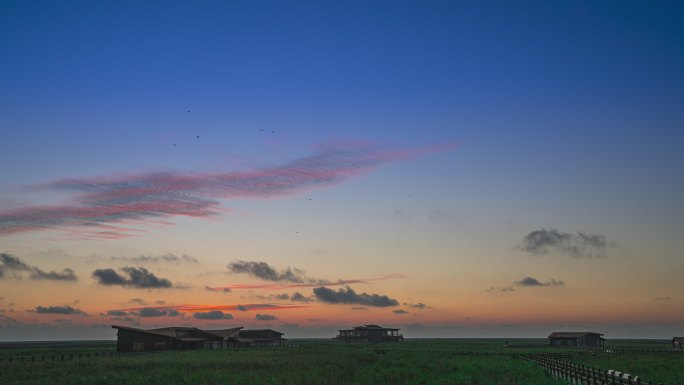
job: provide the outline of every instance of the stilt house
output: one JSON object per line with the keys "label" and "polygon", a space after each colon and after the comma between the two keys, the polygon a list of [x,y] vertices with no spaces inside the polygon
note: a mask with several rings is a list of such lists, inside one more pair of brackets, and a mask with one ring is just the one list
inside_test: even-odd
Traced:
{"label": "stilt house", "polygon": [[352,329],[348,329],[338,330],[339,334],[334,339],[335,341],[346,342],[398,342],[403,341],[403,335],[399,333],[400,329],[392,328],[385,328],[378,325],[364,325],[355,327]]}

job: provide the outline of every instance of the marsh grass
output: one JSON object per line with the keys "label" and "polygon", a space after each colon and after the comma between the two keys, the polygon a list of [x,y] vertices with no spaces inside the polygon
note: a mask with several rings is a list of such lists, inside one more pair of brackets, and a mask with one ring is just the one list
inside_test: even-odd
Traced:
{"label": "marsh grass", "polygon": [[[5,364],[0,369],[0,384],[58,384],[148,385],[205,384],[286,385],[385,384],[454,384],[509,385],[514,384],[537,385],[563,383],[547,377],[538,366],[506,355],[483,354],[496,348],[497,343],[485,342],[474,342],[469,346],[461,341],[447,340],[421,340],[398,344],[377,345],[357,344],[339,344],[326,341],[301,341],[293,348],[168,352],[148,355],[94,358],[55,363]],[[481,353],[473,356],[453,353],[468,350]]]}
{"label": "marsh grass", "polygon": [[[114,348],[113,342],[34,345],[18,344],[0,349],[0,357],[81,354],[84,358],[71,361],[0,364],[0,384],[7,385],[87,384],[120,385],[181,384],[262,385],[269,384],[278,385],[395,384],[466,385],[552,385],[566,383],[549,377],[537,364],[513,358],[513,354],[548,352],[563,352],[572,355],[566,359],[603,369],[615,369],[628,372],[654,382],[669,385],[683,385],[681,373],[684,373],[684,355],[662,354],[634,355],[590,355],[578,350],[549,347],[545,339],[508,339],[508,346],[504,346],[505,339],[410,339],[401,343],[385,344],[346,344],[314,339],[289,341],[290,347],[270,348],[181,351],[111,357],[92,357],[93,353],[112,353]],[[655,342],[614,341],[615,346],[655,346]]]}

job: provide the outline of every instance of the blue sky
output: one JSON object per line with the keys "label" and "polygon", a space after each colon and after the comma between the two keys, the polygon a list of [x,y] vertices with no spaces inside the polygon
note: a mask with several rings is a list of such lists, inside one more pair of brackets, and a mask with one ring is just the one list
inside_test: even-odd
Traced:
{"label": "blue sky", "polygon": [[[487,287],[504,287],[528,275],[565,280],[566,288],[545,287],[527,299],[517,290],[521,307],[561,298],[577,304],[615,272],[640,282],[642,292],[614,290],[619,315],[643,298],[644,306],[681,304],[681,235],[684,228],[684,159],[681,145],[684,141],[684,6],[678,2],[607,1],[603,2],[494,1],[356,2],[6,1],[0,1],[0,142],[0,231],[0,251],[37,266],[71,267],[82,275],[75,286],[60,286],[54,303],[41,303],[40,294],[1,301],[0,309],[16,309],[19,324],[51,325],[51,320],[37,319],[30,309],[79,301],[92,314],[99,304],[76,298],[83,285],[96,285],[88,275],[95,266],[82,262],[87,255],[189,254],[200,261],[201,269],[223,269],[232,259],[263,261],[277,267],[293,266],[330,279],[366,276],[366,270],[347,267],[335,273],[328,271],[331,261],[365,260],[373,276],[391,273],[410,274],[404,284],[376,283],[371,289],[434,304],[414,321],[438,329],[480,315],[483,324],[463,325],[466,335],[477,335],[480,326],[515,321],[516,314],[495,312],[505,298],[492,298]],[[342,179],[282,196],[229,198],[202,190],[226,212],[214,219],[165,216],[166,225],[136,222],[133,226],[146,232],[141,237],[104,240],[64,238],[63,227],[15,232],[17,210],[83,200],[75,191],[45,188],[46,183],[76,178],[104,189],[101,177],[125,182],[156,172],[201,175],[272,169],[354,142],[353,155],[380,157],[364,172],[335,171]],[[609,260],[523,256],[518,247],[526,234],[544,229],[601,235],[609,241]],[[647,325],[684,320],[684,313],[666,314],[654,307],[652,319],[634,319]],[[201,288],[198,277],[163,268],[155,274],[167,273]],[[2,293],[30,284],[29,280],[0,279]],[[587,316],[579,320],[599,328],[619,323]],[[101,292],[113,305],[130,292]],[[293,239],[289,227],[298,227],[311,236]],[[520,318],[519,322],[546,322],[544,317]],[[662,325],[643,329],[644,334],[655,335]],[[583,269],[597,270],[597,277],[583,277]],[[292,318],[304,326],[305,315],[297,313]],[[378,322],[403,324],[383,315]],[[487,305],[468,305],[467,296]],[[186,300],[202,298],[199,289]],[[403,151],[416,154],[389,159]]]}

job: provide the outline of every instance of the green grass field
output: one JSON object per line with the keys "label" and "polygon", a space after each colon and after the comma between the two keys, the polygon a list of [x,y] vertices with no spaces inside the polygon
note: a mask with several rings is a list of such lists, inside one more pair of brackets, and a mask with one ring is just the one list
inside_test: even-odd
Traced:
{"label": "green grass field", "polygon": [[[182,384],[274,384],[472,384],[495,385],[502,384],[549,385],[566,383],[548,376],[536,364],[512,357],[512,353],[555,351],[569,352],[562,349],[552,349],[545,345],[545,340],[510,340],[511,347],[503,347],[503,339],[425,339],[393,344],[343,344],[322,340],[291,340],[289,348],[225,350],[181,351],[131,356],[86,358],[62,362],[17,362],[0,364],[0,384],[110,384],[114,385],[161,384],[169,385]],[[684,372],[684,355],[608,356],[599,355],[591,356],[578,353],[567,359],[596,367],[632,371],[646,379],[670,385],[683,384],[680,374]],[[0,345],[0,358],[24,356],[62,355],[112,352],[114,345],[110,342],[98,342],[49,345],[29,344]]]}

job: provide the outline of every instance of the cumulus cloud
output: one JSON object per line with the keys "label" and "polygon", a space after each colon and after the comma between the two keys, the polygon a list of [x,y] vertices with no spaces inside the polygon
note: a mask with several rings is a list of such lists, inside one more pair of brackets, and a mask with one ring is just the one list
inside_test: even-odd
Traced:
{"label": "cumulus cloud", "polygon": [[553,229],[543,229],[530,232],[524,238],[522,244],[519,248],[524,251],[533,254],[541,255],[553,252],[568,255],[575,258],[606,258],[609,244],[604,236],[579,232],[572,234]]}
{"label": "cumulus cloud", "polygon": [[366,306],[381,307],[398,306],[400,302],[385,295],[372,294],[362,293],[358,294],[351,288],[348,285],[346,288],[342,288],[337,291],[324,287],[318,287],[313,290],[315,296],[319,301],[334,304],[357,304]]}
{"label": "cumulus cloud", "polygon": [[0,253],[0,279],[7,278],[20,278],[25,273],[29,274],[30,279],[37,280],[71,281],[77,281],[78,279],[73,270],[69,268],[65,268],[61,272],[49,271],[45,271],[35,266],[31,266],[27,264],[19,258],[9,254],[4,253]]}
{"label": "cumulus cloud", "polygon": [[69,306],[48,306],[46,307],[42,306],[38,306],[32,311],[39,314],[51,314],[70,315],[74,315],[87,316],[88,314],[76,308]]}
{"label": "cumulus cloud", "polygon": [[125,273],[123,274],[117,273],[114,269],[108,268],[95,270],[92,275],[101,285],[112,286],[116,285],[137,288],[170,288],[174,285],[168,279],[156,277],[153,273],[142,267],[126,267],[119,269]]}
{"label": "cumulus cloud", "polygon": [[255,317],[256,320],[265,321],[277,320],[278,318],[275,316],[274,315],[262,314],[257,313]]}
{"label": "cumulus cloud", "polygon": [[205,320],[212,320],[229,319],[233,319],[233,315],[226,313],[221,312],[223,311],[213,310],[215,311],[202,312],[198,312],[194,314],[194,318]]}
{"label": "cumulus cloud", "polygon": [[333,185],[371,171],[383,164],[405,160],[422,153],[446,150],[454,146],[448,146],[403,150],[387,150],[375,145],[357,142],[322,146],[313,155],[293,160],[284,164],[262,169],[206,173],[157,172],[126,176],[108,176],[89,178],[67,178],[31,187],[39,191],[59,191],[71,193],[69,200],[63,204],[36,205],[0,211],[0,236],[43,230],[58,230],[71,237],[86,239],[117,239],[138,235],[141,230],[129,227],[128,223],[169,223],[166,219],[181,216],[199,218],[206,218],[218,215],[221,209],[218,199],[275,198]]}
{"label": "cumulus cloud", "polygon": [[231,262],[227,267],[233,273],[241,273],[250,275],[257,278],[269,281],[283,281],[297,283],[302,283],[306,281],[310,281],[310,279],[305,276],[303,270],[288,267],[279,271],[269,265],[265,262],[251,261],[240,261]]}
{"label": "cumulus cloud", "polygon": [[548,281],[542,282],[535,278],[527,276],[520,280],[513,282],[519,286],[535,287],[550,286],[563,286],[565,285],[563,281],[557,280],[550,278]]}
{"label": "cumulus cloud", "polygon": [[410,313],[408,311],[401,309],[396,309],[398,310],[393,310],[393,313],[396,314],[401,315]]}

